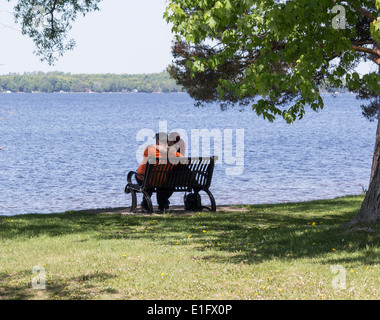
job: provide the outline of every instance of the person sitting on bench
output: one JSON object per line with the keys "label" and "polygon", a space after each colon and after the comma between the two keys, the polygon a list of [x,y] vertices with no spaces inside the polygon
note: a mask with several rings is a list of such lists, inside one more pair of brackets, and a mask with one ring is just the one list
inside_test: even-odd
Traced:
{"label": "person sitting on bench", "polygon": [[[168,140],[168,135],[164,132],[160,132],[155,135],[156,143],[155,145],[150,145],[146,147],[143,153],[143,158],[142,162],[137,170],[137,173],[142,176],[145,176],[146,166],[148,159],[152,157],[158,158],[179,157],[184,157],[178,152],[173,149],[169,149],[167,146]],[[158,187],[157,192],[157,202],[159,207],[159,211],[161,212],[169,209],[169,199],[173,192],[161,190],[160,191]],[[141,205],[144,210],[147,210],[148,205],[147,204],[145,197],[144,197]],[[141,187],[143,183],[143,179],[136,175],[136,181]],[[152,191],[148,193],[151,198],[152,195]]]}
{"label": "person sitting on bench", "polygon": [[181,138],[179,133],[177,132],[170,132],[168,138],[168,145],[169,149],[173,152],[178,152],[183,156],[185,156],[185,143],[183,139]]}

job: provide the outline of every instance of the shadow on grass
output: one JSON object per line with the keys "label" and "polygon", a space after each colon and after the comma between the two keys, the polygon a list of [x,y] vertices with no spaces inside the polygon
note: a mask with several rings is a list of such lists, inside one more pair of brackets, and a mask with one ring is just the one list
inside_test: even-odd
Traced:
{"label": "shadow on grass", "polygon": [[[116,292],[106,288],[99,292],[96,291],[102,286],[98,283],[103,283],[106,279],[114,277],[114,275],[102,272],[95,272],[77,277],[69,278],[46,278],[42,289],[41,287],[34,288],[32,284],[31,270],[26,270],[15,274],[10,274],[4,273],[0,274],[0,300],[22,300],[37,299],[50,300],[59,299],[57,300],[68,299],[72,300],[79,299],[87,299],[93,295],[99,294],[108,290],[110,294],[115,294]],[[22,279],[24,280],[14,284],[11,279]]]}
{"label": "shadow on grass", "polygon": [[363,196],[352,196],[329,200],[295,203],[247,206],[250,212],[202,212],[188,216],[168,214],[160,215],[126,215],[83,212],[72,212],[49,215],[28,215],[11,217],[15,221],[4,221],[2,233],[5,240],[20,237],[31,238],[44,235],[54,237],[71,234],[86,234],[96,240],[118,239],[123,240],[149,241],[161,245],[189,245],[201,252],[207,251],[207,259],[213,256],[216,261],[255,264],[266,260],[281,259],[293,260],[304,258],[323,258],[326,263],[332,258],[336,264],[339,260],[326,255],[336,252],[346,252],[350,255],[340,258],[342,262],[359,263],[380,263],[380,256],[376,250],[380,247],[380,237],[377,224],[371,226],[373,232],[359,230],[345,230],[338,227],[349,220],[357,213],[363,200]]}
{"label": "shadow on grass", "polygon": [[24,277],[24,273],[15,275],[14,274],[10,275],[6,273],[1,273],[0,276],[0,300],[16,299],[17,300],[25,300],[33,297],[34,296],[30,291],[26,290],[25,290],[28,285],[21,285],[23,286],[13,284],[8,282],[10,278],[15,276],[18,278]]}

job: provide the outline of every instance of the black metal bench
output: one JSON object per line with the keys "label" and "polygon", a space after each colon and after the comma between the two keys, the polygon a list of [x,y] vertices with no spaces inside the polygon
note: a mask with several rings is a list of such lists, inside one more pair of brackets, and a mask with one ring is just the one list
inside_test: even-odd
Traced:
{"label": "black metal bench", "polygon": [[142,193],[146,199],[149,213],[153,213],[153,207],[151,199],[149,195],[150,192],[164,191],[177,192],[193,192],[198,196],[200,191],[204,191],[208,196],[211,203],[211,207],[203,206],[199,210],[206,208],[211,211],[216,211],[216,205],[214,197],[209,190],[213,173],[215,161],[217,156],[211,157],[155,158],[150,158],[147,163],[145,175],[141,187],[137,182],[133,184],[132,177],[141,175],[134,171],[129,171],[127,178],[127,184],[125,188],[125,193],[131,193],[132,197],[132,201],[131,212],[136,212],[137,204],[137,193]]}

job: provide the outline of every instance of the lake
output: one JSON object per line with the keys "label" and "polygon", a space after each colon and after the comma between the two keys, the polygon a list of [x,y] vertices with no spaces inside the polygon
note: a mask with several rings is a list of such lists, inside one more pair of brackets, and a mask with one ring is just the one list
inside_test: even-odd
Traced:
{"label": "lake", "polygon": [[[187,135],[188,155],[195,155],[196,135],[200,133],[221,135],[223,141],[222,150],[215,147],[216,143],[212,138],[210,155],[218,151],[221,160],[215,167],[211,188],[217,204],[248,204],[288,202],[330,198],[352,194],[358,194],[368,187],[377,123],[366,120],[361,113],[360,102],[353,94],[322,94],[326,107],[318,112],[307,110],[305,117],[290,126],[280,119],[270,123],[258,116],[248,107],[243,109],[236,107],[223,111],[216,105],[200,108],[195,107],[192,99],[187,94],[42,94],[2,93],[0,97],[0,110],[7,111],[14,110],[14,114],[8,118],[4,111],[0,115],[0,134],[0,146],[5,147],[0,152],[0,215],[35,213],[48,213],[84,209],[121,207],[130,206],[130,196],[124,194],[127,172],[138,169],[140,152],[149,141],[151,134],[163,128],[168,130],[179,129]],[[183,204],[183,194],[174,194],[170,204]],[[199,138],[200,144],[199,151],[202,155],[203,140]]]}

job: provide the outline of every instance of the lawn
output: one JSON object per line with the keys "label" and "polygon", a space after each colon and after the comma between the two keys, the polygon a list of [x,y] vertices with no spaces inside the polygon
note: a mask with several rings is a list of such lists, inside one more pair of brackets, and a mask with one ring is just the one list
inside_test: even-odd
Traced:
{"label": "lawn", "polygon": [[363,194],[327,200],[296,203],[244,206],[246,211],[226,212],[200,212],[189,215],[172,214],[134,215],[124,215],[108,212],[69,212],[53,214],[34,214],[0,217],[0,299],[51,299],[55,300],[82,299],[90,300],[117,299],[188,299],[233,300],[258,299],[380,299],[380,225],[356,226],[343,230],[340,225],[348,221],[355,215],[363,200]]}

